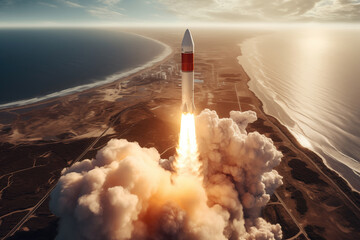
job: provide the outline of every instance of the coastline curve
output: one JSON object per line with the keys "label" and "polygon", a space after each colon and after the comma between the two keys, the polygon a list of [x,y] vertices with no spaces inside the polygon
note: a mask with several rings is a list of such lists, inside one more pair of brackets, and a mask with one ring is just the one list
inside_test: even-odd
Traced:
{"label": "coastline curve", "polygon": [[126,32],[126,34],[134,35],[154,42],[163,46],[164,50],[159,54],[155,56],[152,60],[146,62],[140,66],[124,72],[114,73],[105,77],[105,79],[90,83],[84,84],[78,86],[72,87],[38,97],[34,97],[32,98],[14,101],[2,104],[0,104],[0,110],[4,110],[4,109],[20,107],[38,103],[49,100],[77,93],[97,87],[111,83],[151,67],[167,58],[173,51],[171,47],[161,41],[137,34],[129,32]]}

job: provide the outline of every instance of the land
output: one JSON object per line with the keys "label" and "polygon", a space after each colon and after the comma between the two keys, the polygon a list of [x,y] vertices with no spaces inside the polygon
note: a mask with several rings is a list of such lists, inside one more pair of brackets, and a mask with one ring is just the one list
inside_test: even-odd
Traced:
{"label": "land", "polygon": [[[122,29],[162,41],[174,50],[167,58],[152,67],[107,85],[92,89],[79,93],[23,107],[0,110],[0,238],[4,238],[8,233],[14,234],[8,239],[52,239],[56,236],[57,218],[48,210],[48,195],[60,176],[62,169],[82,159],[91,158],[112,138],[125,138],[131,141],[137,141],[142,147],[156,147],[163,158],[174,155],[177,142],[180,120],[181,85],[179,68],[180,58],[180,45],[183,29]],[[287,129],[274,118],[265,114],[261,102],[249,89],[247,84],[250,79],[238,63],[237,58],[241,53],[238,45],[243,39],[258,35],[256,31],[217,30],[215,35],[213,30],[193,29],[193,35],[196,46],[195,65],[195,104],[199,111],[205,108],[216,110],[220,117],[228,117],[231,110],[251,110],[257,112],[258,120],[248,126],[248,132],[257,131],[272,139],[276,147],[284,156],[281,163],[276,169],[283,177],[284,184],[277,189],[271,200],[263,210],[263,217],[273,223],[281,223],[284,239],[360,239],[360,195],[352,190],[337,173],[327,168],[317,155],[300,145]]]}

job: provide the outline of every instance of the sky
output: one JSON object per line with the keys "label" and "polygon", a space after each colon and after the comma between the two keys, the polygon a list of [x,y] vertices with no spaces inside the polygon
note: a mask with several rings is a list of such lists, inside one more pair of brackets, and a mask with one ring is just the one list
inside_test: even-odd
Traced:
{"label": "sky", "polygon": [[80,24],[117,24],[121,25],[142,24],[176,24],[201,23],[205,24],[224,23],[286,23],[360,23],[360,0],[70,0],[0,0],[0,25],[45,24],[53,25],[60,24]]}

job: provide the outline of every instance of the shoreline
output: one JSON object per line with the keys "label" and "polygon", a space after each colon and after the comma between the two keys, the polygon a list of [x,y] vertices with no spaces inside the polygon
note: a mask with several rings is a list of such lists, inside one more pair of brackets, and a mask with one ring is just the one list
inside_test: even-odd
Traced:
{"label": "shoreline", "polygon": [[[243,55],[237,56],[238,64],[242,66],[244,65],[249,67],[250,69],[244,70],[248,76],[252,75],[254,79],[250,79],[248,84],[249,90],[253,92],[258,99],[266,102],[262,102],[262,111],[268,115],[276,118],[279,123],[286,127],[289,132],[293,135],[299,144],[303,147],[315,153],[322,160],[326,167],[333,171],[342,178],[353,191],[360,193],[358,181],[360,180],[358,177],[359,175],[354,168],[356,166],[349,166],[348,163],[342,161],[337,159],[343,159],[339,156],[329,156],[321,154],[321,153],[327,147],[320,148],[319,147],[317,152],[316,147],[312,147],[316,142],[297,132],[288,125],[294,122],[295,124],[295,120],[286,115],[288,115],[287,109],[282,107],[280,103],[275,103],[275,105],[279,105],[280,110],[275,107],[271,107],[271,99],[270,99],[273,95],[269,95],[261,93],[268,91],[268,87],[264,86],[261,81],[258,84],[257,80],[249,66],[252,62],[246,62]],[[240,50],[251,41],[253,43],[251,46],[260,38],[265,36],[256,36],[251,38],[246,39],[238,44]],[[270,112],[278,112],[279,117],[275,116],[277,115]],[[339,155],[343,154],[336,149],[333,150],[337,150]],[[351,159],[351,157],[345,155],[347,159]],[[326,138],[326,136],[320,135],[322,136]],[[335,168],[336,165],[339,168]],[[281,121],[281,116],[283,118]],[[334,167],[331,166],[332,163]],[[285,122],[288,121],[288,124]]]}
{"label": "shoreline", "polygon": [[[247,83],[248,91],[250,91],[260,103],[259,109],[273,124],[279,128],[279,129],[297,149],[310,159],[312,160],[311,162],[320,170],[322,171],[324,175],[328,177],[345,195],[350,195],[350,197],[355,203],[357,209],[360,210],[359,205],[360,207],[360,191],[359,191],[352,187],[350,183],[338,172],[327,165],[326,162],[321,155],[310,149],[302,145],[296,137],[287,126],[274,116],[271,115],[265,112],[264,108],[264,104],[254,91],[252,91],[249,85],[249,81],[256,81],[251,79],[249,75],[244,68],[240,62],[237,64],[242,68],[245,73],[247,77]],[[241,49],[240,44],[239,45],[240,51],[241,54]],[[242,54],[238,55],[242,58]]]}
{"label": "shoreline", "polygon": [[169,46],[161,41],[129,32],[125,33],[130,34],[158,43],[164,47],[164,51],[157,55],[151,60],[142,64],[138,67],[134,68],[124,72],[114,73],[107,76],[104,76],[103,80],[98,81],[77,86],[65,89],[42,96],[28,99],[18,100],[6,103],[0,104],[0,112],[4,110],[12,110],[36,106],[48,103],[59,99],[65,97],[72,95],[78,94],[97,89],[122,80],[123,81],[136,75],[141,72],[146,71],[162,63],[172,55],[173,49]]}
{"label": "shoreline", "polygon": [[[297,139],[285,125],[283,124],[275,117],[266,113],[263,108],[263,103],[259,100],[261,103],[260,109],[274,125],[276,125],[279,129],[297,149],[303,153],[307,157],[312,160],[311,162],[321,170],[324,174],[326,176],[333,181],[336,186],[338,186],[345,195],[350,195],[352,200],[355,200],[355,204],[360,206],[360,193],[355,189],[353,189],[346,179],[341,176],[341,175],[331,168],[327,166],[321,156],[320,156],[315,152],[301,145]],[[360,210],[359,206],[354,206],[356,207]],[[256,97],[255,93],[254,94]]]}

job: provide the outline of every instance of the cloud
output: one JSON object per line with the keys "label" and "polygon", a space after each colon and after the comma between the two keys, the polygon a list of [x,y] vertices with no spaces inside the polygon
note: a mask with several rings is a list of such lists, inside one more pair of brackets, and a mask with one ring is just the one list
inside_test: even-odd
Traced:
{"label": "cloud", "polygon": [[355,21],[359,20],[360,5],[359,1],[353,0],[309,0],[305,1],[301,0],[275,0],[271,1],[265,0],[244,0],[240,1],[236,0],[201,0],[197,1],[181,0],[158,0],[167,10],[175,14],[180,18],[184,20],[209,21],[231,22],[252,21],[275,21],[279,22],[286,21]]}
{"label": "cloud", "polygon": [[260,210],[268,201],[275,188],[282,184],[282,178],[273,168],[280,163],[282,155],[275,147],[270,139],[256,132],[246,133],[247,124],[256,120],[256,112],[230,112],[230,118],[220,119],[215,111],[205,110],[196,118],[196,131],[199,148],[199,158],[202,163],[203,181],[192,175],[178,175],[166,169],[171,168],[174,158],[160,160],[160,155],[155,148],[141,148],[138,143],[128,141],[124,139],[112,139],[97,154],[95,159],[86,159],[62,171],[62,175],[51,195],[50,208],[53,213],[60,218],[57,239],[216,239],[222,240],[229,239],[264,239],[273,240],[282,238],[281,226],[270,224],[260,217]]}
{"label": "cloud", "polygon": [[47,7],[56,8],[59,6],[52,4],[44,2],[38,2],[39,5],[42,5]]}
{"label": "cloud", "polygon": [[84,6],[80,4],[74,2],[68,1],[63,1],[67,6],[75,8],[84,8]]}
{"label": "cloud", "polygon": [[121,2],[123,0],[96,0],[99,2],[103,4],[108,5],[110,6],[115,5]]}
{"label": "cloud", "polygon": [[308,17],[310,19],[314,20],[331,21],[335,20],[348,22],[353,21],[360,21],[360,2],[355,0],[326,0],[328,1],[322,0],[324,1],[319,2],[316,6],[305,14],[304,13],[304,17]]}
{"label": "cloud", "polygon": [[75,8],[82,8],[83,10],[91,15],[101,19],[117,19],[120,17],[124,16],[124,14],[118,11],[124,11],[124,9],[122,8],[116,7],[114,6],[122,1],[120,0],[97,0],[96,3],[98,4],[90,4],[86,5],[86,6],[76,2],[67,1],[63,1],[67,6]]}
{"label": "cloud", "polygon": [[93,7],[88,9],[87,8],[87,13],[88,12],[92,15],[99,18],[107,19],[111,19],[124,16],[125,15],[121,13],[110,9],[106,7]]}

